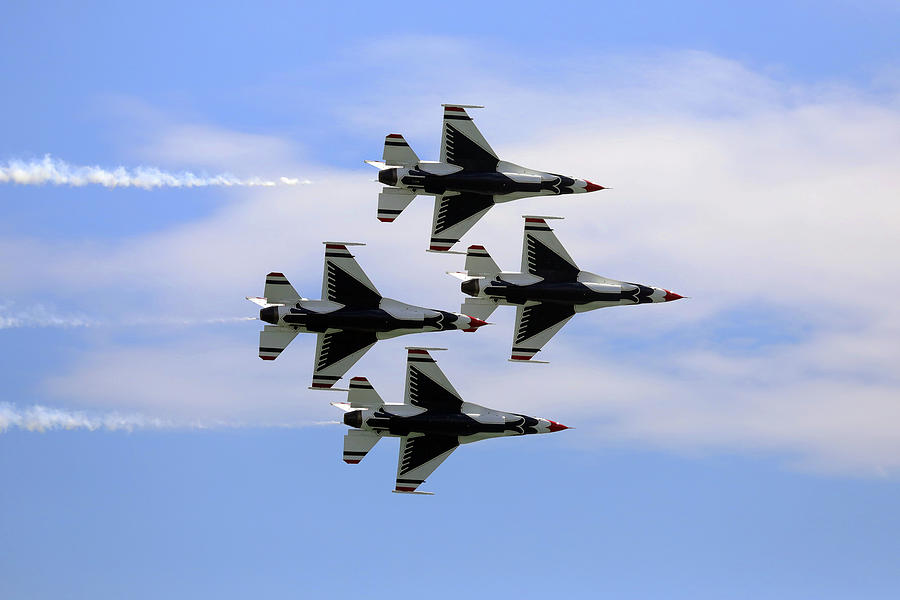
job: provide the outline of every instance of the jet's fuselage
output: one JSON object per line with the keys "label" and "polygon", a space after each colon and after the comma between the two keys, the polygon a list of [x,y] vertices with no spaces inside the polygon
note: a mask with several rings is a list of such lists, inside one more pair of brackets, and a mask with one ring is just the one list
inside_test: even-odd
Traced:
{"label": "jet's fuselage", "polygon": [[535,196],[568,194],[592,191],[603,188],[589,182],[561,175],[527,169],[510,164],[520,171],[474,171],[443,163],[421,163],[413,167],[400,167],[383,169],[379,172],[378,179],[383,184],[424,194],[441,195],[451,192],[472,193],[493,196],[497,202]]}
{"label": "jet's fuselage", "polygon": [[281,306],[271,306],[260,310],[260,319],[271,324],[291,327],[303,332],[322,333],[330,329],[335,330],[383,333],[417,331],[441,331],[457,329],[470,329],[473,325],[473,320],[465,315],[410,305],[385,298],[375,307],[355,307],[324,300],[299,300],[293,304]]}
{"label": "jet's fuselage", "polygon": [[460,442],[465,443],[487,438],[558,431],[567,427],[545,419],[498,411],[464,402],[461,411],[428,409],[408,404],[385,404],[376,409],[366,408],[348,411],[344,415],[344,423],[349,426],[391,436],[405,436],[414,433],[460,437]]}
{"label": "jet's fuselage", "polygon": [[461,291],[469,296],[490,298],[501,304],[519,305],[531,301],[555,304],[573,305],[583,310],[588,310],[608,306],[664,302],[670,293],[663,289],[637,284],[606,279],[587,272],[580,272],[576,280],[560,281],[550,277],[546,279],[535,275],[514,273],[502,273],[492,278],[466,280],[461,285]]}

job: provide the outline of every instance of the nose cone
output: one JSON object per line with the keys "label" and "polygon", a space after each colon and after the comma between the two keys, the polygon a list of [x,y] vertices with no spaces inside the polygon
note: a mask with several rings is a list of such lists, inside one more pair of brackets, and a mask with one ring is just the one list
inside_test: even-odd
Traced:
{"label": "nose cone", "polygon": [[664,290],[665,294],[664,301],[668,302],[676,300],[681,299],[684,297],[668,290]]}
{"label": "nose cone", "polygon": [[585,180],[585,192],[591,192],[606,189],[608,189],[603,186],[595,184],[589,181]]}
{"label": "nose cone", "polygon": [[490,325],[491,323],[485,321],[477,318],[466,315],[462,315],[463,320],[468,319],[468,327],[462,329],[462,331],[467,332],[473,332],[477,330],[477,328],[487,325]]}
{"label": "nose cone", "polygon": [[554,432],[564,430],[570,428],[566,426],[552,420],[548,420],[550,424],[549,429],[550,432]]}
{"label": "nose cone", "polygon": [[263,321],[277,326],[279,320],[278,309],[276,306],[269,306],[261,309],[259,318]]}

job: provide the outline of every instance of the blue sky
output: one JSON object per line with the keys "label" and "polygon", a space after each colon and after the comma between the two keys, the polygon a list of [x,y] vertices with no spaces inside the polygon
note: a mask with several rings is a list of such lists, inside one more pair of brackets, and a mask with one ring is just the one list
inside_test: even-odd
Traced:
{"label": "blue sky", "polygon": [[[352,5],[341,8],[272,3],[257,7],[163,4],[144,9],[100,3],[7,7],[0,28],[0,163],[53,156],[75,165],[154,166],[174,172],[310,179],[310,185],[251,188],[153,189],[0,184],[0,377],[0,479],[0,596],[12,598],[185,597],[308,594],[334,598],[422,593],[435,597],[563,593],[637,597],[895,598],[898,590],[900,433],[898,263],[897,161],[900,157],[899,7],[889,2],[616,5],[557,3],[553,10],[485,3]],[[672,289],[692,298],[682,303],[596,311],[570,323],[541,355],[552,364],[530,367],[506,363],[513,312],[497,311],[494,325],[475,334],[434,334],[379,344],[350,374],[366,375],[389,402],[402,394],[404,344],[449,346],[437,359],[466,400],[560,420],[577,428],[557,435],[464,446],[425,483],[433,498],[391,495],[397,442],[382,442],[358,468],[340,462],[343,426],[318,424],[338,417],[327,403],[341,396],[307,391],[314,340],[299,338],[274,365],[257,360],[255,310],[242,297],[261,293],[263,273],[280,269],[308,297],[319,294],[323,239],[366,240],[356,256],[381,291],[392,298],[453,310],[460,300],[457,283],[442,273],[462,268],[457,257],[425,254],[430,201],[420,198],[390,227],[374,220],[376,185],[364,159],[380,157],[382,135],[402,131],[422,158],[437,158],[440,101],[486,104],[474,115],[484,135],[505,159],[587,178],[615,189],[551,206],[539,199],[497,207],[463,242],[484,244],[506,270],[519,266],[522,213],[561,214],[556,232],[583,269]],[[37,406],[112,428],[28,431],[8,420]]]}

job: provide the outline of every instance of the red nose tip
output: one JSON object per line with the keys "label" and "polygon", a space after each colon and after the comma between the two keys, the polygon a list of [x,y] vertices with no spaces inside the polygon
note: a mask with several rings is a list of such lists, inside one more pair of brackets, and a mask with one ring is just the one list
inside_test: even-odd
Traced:
{"label": "red nose tip", "polygon": [[478,328],[486,325],[490,325],[491,323],[485,321],[471,316],[465,315],[470,321],[469,328],[464,329],[461,331],[468,332],[474,332]]}
{"label": "red nose tip", "polygon": [[554,432],[564,430],[570,428],[557,422],[551,420],[550,422],[549,420],[550,426],[549,428],[550,432]]}
{"label": "red nose tip", "polygon": [[665,290],[666,294],[664,300],[667,302],[676,300],[681,299],[684,297],[668,290]]}
{"label": "red nose tip", "polygon": [[589,181],[585,180],[586,184],[585,189],[586,192],[590,192],[595,191],[606,189],[604,186],[601,186],[593,183]]}

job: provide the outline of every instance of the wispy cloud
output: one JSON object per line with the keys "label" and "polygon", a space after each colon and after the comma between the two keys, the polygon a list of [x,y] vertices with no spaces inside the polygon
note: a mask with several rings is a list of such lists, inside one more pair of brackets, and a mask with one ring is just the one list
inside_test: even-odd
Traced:
{"label": "wispy cloud", "polygon": [[14,159],[0,165],[0,183],[11,183],[21,185],[50,185],[79,187],[89,185],[98,185],[109,188],[134,187],[148,190],[158,188],[188,188],[216,186],[221,187],[272,187],[280,185],[291,186],[312,183],[306,179],[287,177],[268,179],[257,177],[241,178],[228,173],[212,175],[198,175],[188,171],[170,172],[149,166],[130,168],[120,166],[109,169],[98,166],[86,166],[72,165],[60,159],[54,158],[48,154],[39,160],[24,160]]}
{"label": "wispy cloud", "polygon": [[[702,448],[774,452],[816,469],[857,473],[900,472],[897,414],[900,308],[890,300],[900,293],[896,272],[899,251],[896,165],[900,159],[900,117],[892,107],[861,94],[799,89],[723,59],[696,53],[563,74],[580,80],[563,94],[508,77],[509,71],[468,68],[476,75],[435,88],[420,81],[385,98],[387,111],[348,107],[372,120],[372,149],[378,151],[383,132],[420,128],[422,145],[435,143],[440,129],[439,101],[454,99],[488,104],[477,116],[479,126],[501,156],[526,165],[585,177],[615,188],[608,192],[564,198],[523,200],[495,207],[464,242],[486,244],[501,266],[516,270],[521,253],[521,213],[561,214],[556,232],[581,267],[612,277],[668,287],[693,298],[673,305],[609,309],[579,316],[540,355],[554,364],[544,367],[506,367],[514,310],[499,310],[492,319],[499,325],[474,334],[447,334],[431,343],[455,349],[442,359],[449,376],[470,401],[479,402],[478,390],[504,389],[497,408],[526,411],[582,425],[577,436],[594,446],[614,440],[681,451]],[[433,202],[420,197],[393,226],[375,221],[376,185],[364,171],[307,171],[321,186],[245,192],[209,217],[138,237],[89,245],[51,239],[0,239],[0,254],[24,253],[31,261],[0,265],[0,284],[17,297],[53,289],[71,296],[108,290],[110,304],[126,294],[151,311],[234,314],[234,298],[261,293],[264,272],[285,271],[299,291],[313,297],[321,284],[322,239],[346,239],[370,243],[356,254],[383,294],[420,304],[451,309],[460,301],[457,284],[441,273],[461,268],[459,257],[424,254]],[[209,329],[181,339],[86,348],[46,379],[44,388],[55,401],[109,408],[123,406],[150,414],[279,421],[279,417],[328,418],[326,403],[306,388],[314,336],[300,336],[274,365],[256,359],[256,335]],[[398,340],[379,343],[350,374],[369,375],[386,398],[400,396],[402,380]],[[718,332],[749,305],[762,324],[744,325],[739,335],[754,335],[770,321],[800,324],[801,334],[745,349]],[[159,163],[186,138],[194,139],[191,161],[209,151],[214,168],[233,168],[243,160],[241,135],[225,157],[215,154],[227,133],[178,135],[145,159]],[[269,139],[272,164],[289,144]]]}

